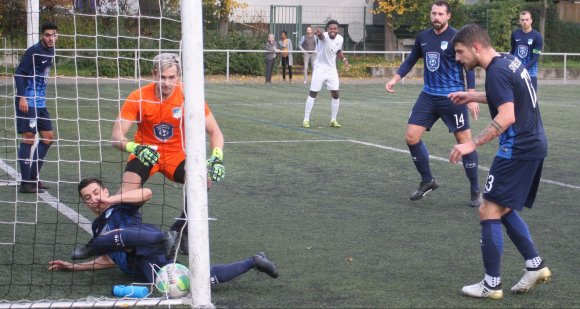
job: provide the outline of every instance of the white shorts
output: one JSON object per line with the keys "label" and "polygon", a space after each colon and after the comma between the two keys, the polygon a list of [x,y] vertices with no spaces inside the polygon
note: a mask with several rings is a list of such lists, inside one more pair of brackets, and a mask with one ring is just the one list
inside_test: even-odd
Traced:
{"label": "white shorts", "polygon": [[310,91],[319,92],[322,88],[323,84],[326,83],[327,89],[332,91],[335,90],[339,90],[339,81],[338,74],[337,70],[318,70],[315,68],[313,72],[311,84]]}

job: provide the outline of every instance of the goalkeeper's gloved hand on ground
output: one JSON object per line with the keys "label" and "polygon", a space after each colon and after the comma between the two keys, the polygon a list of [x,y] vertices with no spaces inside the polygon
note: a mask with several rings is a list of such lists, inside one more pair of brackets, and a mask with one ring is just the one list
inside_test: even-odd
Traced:
{"label": "goalkeeper's gloved hand on ground", "polygon": [[128,152],[132,153],[146,166],[152,166],[156,164],[160,156],[160,155],[157,151],[157,147],[149,145],[142,145],[132,142],[128,142],[125,148]]}
{"label": "goalkeeper's gloved hand on ground", "polygon": [[208,172],[208,176],[212,181],[221,182],[225,176],[225,169],[223,165],[223,151],[217,147],[213,149],[212,155],[207,161]]}

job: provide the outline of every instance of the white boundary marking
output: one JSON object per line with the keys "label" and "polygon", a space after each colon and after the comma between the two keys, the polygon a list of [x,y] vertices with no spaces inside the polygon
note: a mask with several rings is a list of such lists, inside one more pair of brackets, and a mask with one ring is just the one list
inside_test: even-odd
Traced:
{"label": "white boundary marking", "polygon": [[[91,221],[86,218],[68,206],[60,202],[48,192],[45,192],[37,195],[52,207],[75,223],[79,224],[88,234],[92,235],[91,226]],[[361,141],[346,139],[327,140],[321,139],[315,140],[273,140],[251,141],[240,141],[226,142],[226,144],[247,144],[270,143],[300,143],[323,142],[347,142],[382,149],[405,154],[409,154],[408,150]],[[0,159],[0,169],[4,171],[14,179],[18,179],[18,173],[10,166],[6,164],[4,160]],[[580,186],[568,184],[560,182],[542,178],[541,182],[567,188],[580,190]],[[447,158],[430,155],[430,159],[433,160],[443,162],[448,162]],[[479,165],[479,169],[486,171],[490,168]]]}
{"label": "white boundary marking", "polygon": [[[348,139],[340,140],[297,140],[275,141],[252,141],[230,142],[226,142],[226,144],[238,144],[261,143],[289,143],[312,142],[348,142],[367,146],[391,151],[399,153],[409,154],[408,150],[366,142],[362,141]],[[554,185],[572,189],[580,190],[580,186],[564,183],[547,179],[541,178],[541,182]],[[443,162],[448,162],[448,159],[446,158],[430,155],[430,159],[433,160]],[[486,171],[489,171],[489,167],[479,165],[479,169]]]}
{"label": "white boundary marking", "polygon": [[[92,235],[91,224],[89,220],[79,213],[65,204],[59,202],[57,198],[56,198],[46,191],[43,193],[38,194],[38,197],[54,208],[60,213],[68,218],[73,222],[78,224],[81,228],[91,235]],[[19,173],[10,166],[6,164],[4,160],[0,159],[0,168],[8,174],[15,180],[19,178]]]}

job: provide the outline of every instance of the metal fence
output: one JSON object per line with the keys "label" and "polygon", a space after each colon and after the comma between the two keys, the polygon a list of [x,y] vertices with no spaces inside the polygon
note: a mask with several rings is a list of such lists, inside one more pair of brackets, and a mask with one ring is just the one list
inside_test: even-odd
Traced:
{"label": "metal fence", "polygon": [[[547,80],[560,81],[564,83],[580,80],[580,53],[542,53],[540,60],[540,71],[538,80]],[[409,53],[408,51],[344,51],[351,60],[351,65],[359,65],[361,63],[369,68],[368,72],[371,72],[370,68],[382,68],[386,67],[395,68],[403,61]],[[68,59],[74,61],[75,56],[87,57],[82,54],[89,54],[94,58],[100,53],[115,53],[133,56],[123,57],[122,61],[129,62],[134,66],[134,79],[139,78],[140,70],[143,61],[151,61],[140,57],[144,53],[154,54],[160,50],[155,50],[113,49],[104,49],[100,50],[88,49],[57,49],[56,56]],[[230,61],[232,55],[239,54],[264,54],[265,50],[241,50],[219,49],[205,49],[204,54],[216,54],[223,55],[225,58],[223,62],[226,81],[229,82],[231,75],[236,73]],[[5,75],[11,75],[12,70],[17,64],[17,60],[26,51],[23,49],[11,49],[4,46],[0,51],[0,72],[5,72]],[[295,50],[290,52],[295,53],[295,68],[299,71],[302,66],[301,51]],[[171,52],[180,53],[180,50],[163,50],[163,52]],[[370,57],[375,61],[367,61]],[[390,57],[389,61],[383,60]],[[367,77],[372,77],[370,73]],[[418,75],[422,76],[422,72]]]}

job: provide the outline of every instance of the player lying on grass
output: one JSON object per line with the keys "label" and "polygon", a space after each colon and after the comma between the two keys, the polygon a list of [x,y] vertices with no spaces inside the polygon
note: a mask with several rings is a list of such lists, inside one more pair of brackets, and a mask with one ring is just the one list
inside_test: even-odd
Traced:
{"label": "player lying on grass", "polygon": [[[66,270],[75,271],[94,270],[112,268],[116,266],[123,272],[133,277],[136,282],[145,283],[154,283],[153,265],[161,267],[173,262],[175,251],[175,241],[177,233],[174,231],[164,232],[154,225],[142,223],[141,215],[139,211],[140,207],[152,197],[152,192],[148,187],[125,192],[121,195],[110,195],[108,190],[99,179],[88,178],[81,181],[78,186],[78,192],[86,206],[98,216],[92,223],[93,238],[88,245],[88,255],[82,247],[82,258],[98,256],[93,260],[81,263],[76,263],[59,260],[50,261],[48,270]],[[277,265],[268,259],[264,252],[260,252],[252,257],[229,264],[215,265],[210,268],[210,278],[212,284],[223,283],[231,280],[254,268],[274,278],[278,277]],[[73,253],[73,259],[77,258]]]}

